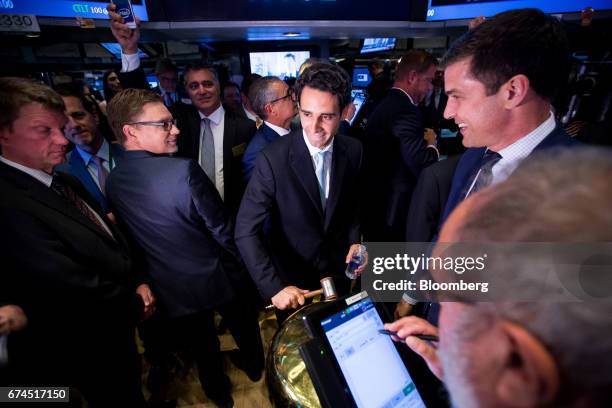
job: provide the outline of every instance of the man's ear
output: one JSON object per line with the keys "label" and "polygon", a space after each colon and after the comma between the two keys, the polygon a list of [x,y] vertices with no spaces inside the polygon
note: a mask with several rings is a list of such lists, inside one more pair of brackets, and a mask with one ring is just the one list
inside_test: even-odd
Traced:
{"label": "man's ear", "polygon": [[496,393],[501,405],[511,407],[528,407],[549,405],[554,401],[559,391],[560,383],[558,368],[551,354],[537,338],[519,325],[509,322],[503,322],[501,326],[509,345],[507,357],[496,385]]}
{"label": "man's ear", "polygon": [[411,70],[406,77],[408,83],[411,84],[415,83],[418,75],[416,70]]}
{"label": "man's ear", "polygon": [[122,126],[122,131],[126,139],[126,142],[131,142],[135,141],[136,137],[136,134],[133,126],[127,124]]}
{"label": "man's ear", "polygon": [[507,109],[511,109],[521,105],[524,101],[530,89],[530,81],[525,75],[521,74],[514,76],[502,85],[502,95],[504,99],[504,104]]}

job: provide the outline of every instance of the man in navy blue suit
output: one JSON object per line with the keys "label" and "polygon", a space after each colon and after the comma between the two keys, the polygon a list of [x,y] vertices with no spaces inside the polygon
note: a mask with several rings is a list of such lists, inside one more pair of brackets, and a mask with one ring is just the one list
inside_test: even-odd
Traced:
{"label": "man in navy blue suit", "polygon": [[[344,276],[345,263],[356,250],[360,241],[357,215],[361,193],[359,179],[362,152],[361,145],[356,139],[338,134],[342,110],[350,101],[350,80],[342,68],[328,64],[314,64],[303,72],[295,85],[302,128],[270,144],[257,155],[255,169],[246,191],[237,217],[236,240],[244,260],[263,298],[270,299],[280,311],[304,305],[306,291],[320,287],[319,279],[329,276],[333,277],[339,292],[347,293],[350,281]],[[269,227],[264,235],[264,222],[269,219]]]}
{"label": "man in navy blue suit", "polygon": [[283,81],[276,77],[269,76],[258,79],[251,85],[249,93],[249,99],[257,115],[264,120],[263,124],[256,132],[253,138],[247,147],[242,159],[244,176],[247,183],[251,178],[255,164],[256,155],[266,146],[281,137],[290,133],[290,124],[297,112],[296,105],[291,90],[285,81]]}
{"label": "man in navy blue suit", "polygon": [[61,87],[57,90],[65,103],[68,121],[64,129],[65,137],[75,144],[75,149],[68,154],[68,161],[54,168],[57,171],[64,172],[76,177],[103,209],[108,213],[108,205],[105,192],[105,181],[109,173],[116,164],[123,151],[121,145],[109,143],[103,136],[98,127],[99,119],[95,106],[85,98],[81,91],[75,85]]}
{"label": "man in navy blue suit", "polygon": [[248,275],[240,263],[240,256],[233,240],[230,218],[214,185],[195,160],[167,156],[177,151],[177,140],[179,133],[176,123],[158,95],[147,90],[127,89],[116,95],[108,107],[110,122],[125,150],[124,157],[108,179],[107,190],[110,203],[119,221],[127,227],[144,253],[144,266],[158,295],[161,310],[168,319],[168,330],[175,346],[190,349],[197,365],[201,384],[207,396],[220,406],[232,406],[230,379],[223,373],[223,362],[214,324],[214,310],[218,311],[226,321],[243,357],[244,369],[253,381],[260,379],[263,366],[263,349],[257,321],[257,309],[248,303]]}
{"label": "man in navy blue suit", "polygon": [[[567,81],[569,54],[567,38],[560,22],[536,9],[520,9],[500,13],[467,32],[455,42],[444,56],[441,65],[445,70],[445,90],[449,99],[443,116],[456,122],[463,136],[463,145],[468,148],[461,158],[454,173],[449,195],[440,219],[440,227],[456,206],[468,196],[487,186],[496,184],[507,179],[523,159],[535,151],[552,147],[572,145],[573,141],[556,122],[552,110],[551,101],[558,91]],[[405,297],[402,302],[406,303],[411,300]]]}

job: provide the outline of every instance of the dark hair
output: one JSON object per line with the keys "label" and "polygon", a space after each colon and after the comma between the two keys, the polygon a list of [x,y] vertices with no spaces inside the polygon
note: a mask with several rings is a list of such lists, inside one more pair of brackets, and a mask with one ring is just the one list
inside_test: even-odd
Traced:
{"label": "dark hair", "polygon": [[93,101],[85,96],[83,89],[83,84],[74,82],[62,84],[56,87],[56,92],[63,97],[74,97],[80,100],[85,110],[94,115],[98,115],[97,104]]}
{"label": "dark hair", "polygon": [[229,81],[223,83],[221,91],[223,92],[227,87],[234,87],[239,91],[237,92],[241,92],[241,88],[237,83]]}
{"label": "dark hair", "polygon": [[148,90],[129,88],[116,94],[112,101],[108,104],[107,109],[108,121],[118,141],[124,145],[126,137],[123,133],[123,126],[135,120],[137,116],[141,114],[144,106],[148,103],[163,103],[161,95]]}
{"label": "dark hair", "polygon": [[187,77],[188,73],[203,70],[210,72],[213,76],[214,80],[220,85],[219,74],[217,70],[213,65],[201,63],[192,63],[185,66],[183,77],[184,77],[185,85],[187,85]]}
{"label": "dark hair", "polygon": [[412,49],[402,56],[397,66],[395,73],[395,78],[400,80],[406,76],[409,72],[414,71],[420,74],[428,70],[432,66],[438,66],[438,61],[433,55],[426,51],[418,49]]}
{"label": "dark hair", "polygon": [[108,77],[113,73],[118,74],[116,70],[108,70],[103,76],[103,90],[105,99],[108,103],[113,98],[116,93],[115,91],[111,90],[109,86],[108,85]]}
{"label": "dark hair", "polygon": [[170,59],[166,58],[161,58],[156,62],[155,71],[154,71],[156,75],[158,75],[167,72],[173,72],[177,73],[178,72],[178,68],[174,62]]}
{"label": "dark hair", "polygon": [[327,63],[315,63],[306,69],[298,78],[295,85],[295,91],[297,96],[297,100],[300,101],[302,90],[307,86],[321,91],[330,93],[338,97],[339,106],[341,111],[351,100],[351,80],[345,70],[338,66]]}
{"label": "dark hair", "polygon": [[536,9],[520,9],[499,13],[468,32],[454,42],[443,58],[442,65],[446,66],[467,58],[471,58],[470,74],[483,83],[489,95],[495,94],[503,84],[515,75],[523,74],[529,79],[530,85],[539,96],[550,100],[555,96],[560,85],[567,82],[569,67],[569,46],[565,31],[558,20]]}
{"label": "dark hair", "polygon": [[20,109],[24,106],[33,103],[40,103],[44,108],[64,114],[65,108],[63,100],[57,93],[47,86],[41,83],[30,79],[14,77],[0,77],[0,129],[12,126],[13,122],[18,119]]}
{"label": "dark hair", "polygon": [[245,76],[244,80],[242,82],[242,92],[250,99],[249,93],[251,85],[253,85],[254,82],[260,78],[262,78],[262,76],[258,74],[253,73]]}

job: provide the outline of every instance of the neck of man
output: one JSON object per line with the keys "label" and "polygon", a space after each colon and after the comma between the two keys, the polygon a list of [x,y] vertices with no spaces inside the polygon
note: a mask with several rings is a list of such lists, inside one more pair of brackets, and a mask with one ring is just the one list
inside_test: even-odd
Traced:
{"label": "neck of man", "polygon": [[505,129],[504,135],[495,145],[487,146],[490,150],[497,152],[513,144],[530,133],[548,119],[551,111],[551,107],[550,103],[539,98],[536,100],[531,100],[514,109],[504,125],[500,128]]}
{"label": "neck of man", "polygon": [[84,145],[79,145],[79,148],[84,151],[92,155],[94,155],[98,152],[102,145],[104,140],[103,136],[97,130],[96,135],[90,144]]}
{"label": "neck of man", "polygon": [[289,131],[292,118],[292,117],[289,118],[283,121],[278,118],[273,117],[269,117],[265,119],[265,121],[273,125],[284,128],[285,129]]}
{"label": "neck of man", "polygon": [[411,88],[409,84],[408,85],[405,81],[397,80],[393,83],[393,87],[401,89],[409,95],[412,100],[414,104],[418,104],[420,102],[415,99],[414,93]]}
{"label": "neck of man", "polygon": [[215,106],[209,109],[199,109],[199,110],[203,115],[207,117],[211,115],[213,113],[221,106],[221,102],[218,102]]}

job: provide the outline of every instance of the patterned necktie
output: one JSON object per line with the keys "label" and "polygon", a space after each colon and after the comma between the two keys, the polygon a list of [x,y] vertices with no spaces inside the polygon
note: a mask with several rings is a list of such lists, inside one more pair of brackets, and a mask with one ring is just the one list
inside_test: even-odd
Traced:
{"label": "patterned necktie", "polygon": [[315,164],[315,171],[318,183],[320,197],[323,209],[325,209],[326,201],[325,181],[326,171],[326,157],[327,151],[323,151],[318,153],[314,156]]}
{"label": "patterned necktie", "polygon": [[259,129],[263,123],[263,120],[257,116],[255,120],[257,130],[258,129]]}
{"label": "patterned necktie", "polygon": [[163,96],[163,100],[166,107],[171,107],[174,103],[174,101],[170,93],[168,92],[164,92]]}
{"label": "patterned necktie", "polygon": [[211,181],[216,185],[215,168],[215,158],[214,139],[210,123],[210,119],[206,118],[202,118],[201,135],[201,164],[203,169]]}
{"label": "patterned necktie", "polygon": [[483,189],[491,184],[493,180],[492,167],[503,157],[498,153],[487,149],[482,158],[480,168],[473,183],[472,189],[466,194],[466,197],[479,191]]}
{"label": "patterned necktie", "polygon": [[75,206],[80,213],[92,222],[102,231],[112,239],[114,240],[114,238],[108,229],[103,226],[102,222],[87,205],[84,200],[80,198],[76,192],[69,186],[61,181],[60,181],[58,177],[53,177],[51,187],[54,191],[73,205]]}
{"label": "patterned necktie", "polygon": [[106,180],[108,176],[108,172],[104,166],[105,165],[103,165],[106,160],[103,159],[98,156],[92,156],[91,159],[95,164],[97,168],[98,180],[101,192],[105,195],[105,186]]}

